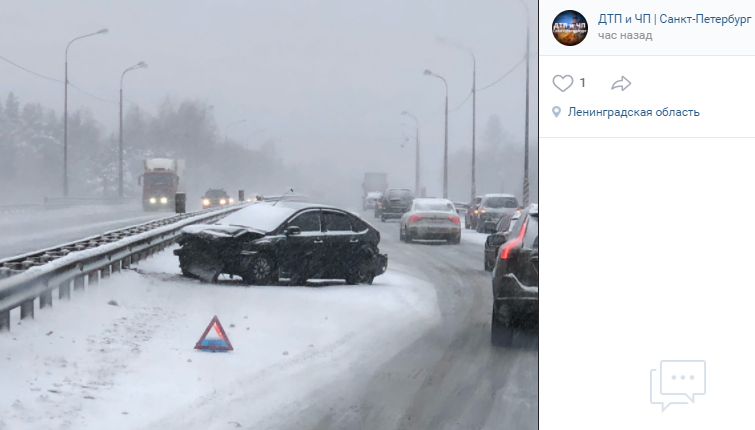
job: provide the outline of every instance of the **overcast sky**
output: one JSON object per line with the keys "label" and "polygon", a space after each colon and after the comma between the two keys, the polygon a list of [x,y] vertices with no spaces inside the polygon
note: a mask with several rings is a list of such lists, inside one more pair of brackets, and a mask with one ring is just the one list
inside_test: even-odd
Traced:
{"label": "overcast sky", "polygon": [[[424,180],[430,189],[440,190],[436,176],[442,169],[444,84],[438,79],[422,75],[426,68],[447,78],[451,109],[459,105],[471,91],[472,62],[467,53],[435,40],[439,36],[470,48],[476,54],[478,89],[490,84],[518,64],[525,54],[526,11],[520,0],[378,0],[275,1],[99,0],[22,0],[0,2],[0,55],[35,72],[63,80],[65,44],[75,37],[108,27],[109,34],[82,39],[72,44],[69,53],[69,79],[75,85],[111,103],[99,101],[72,89],[69,93],[69,108],[88,107],[97,119],[114,132],[117,126],[119,78],[124,69],[144,60],[150,67],[127,73],[124,85],[127,100],[152,113],[167,94],[176,99],[200,98],[214,105],[220,133],[232,122],[246,118],[248,122],[230,127],[228,137],[256,145],[269,138],[279,138],[278,149],[289,163],[306,162],[356,171],[388,169],[400,184],[413,187],[414,150],[400,147],[405,134],[413,137],[412,120],[399,114],[406,109],[420,119]],[[478,137],[491,113],[499,115],[506,134],[523,144],[525,68],[523,62],[503,81],[477,95]],[[24,102],[39,102],[62,113],[63,84],[44,80],[0,61],[0,90],[2,98],[13,90]],[[531,144],[537,148],[537,1],[526,0],[530,8],[531,40]],[[449,151],[471,146],[471,100],[449,115]]]}

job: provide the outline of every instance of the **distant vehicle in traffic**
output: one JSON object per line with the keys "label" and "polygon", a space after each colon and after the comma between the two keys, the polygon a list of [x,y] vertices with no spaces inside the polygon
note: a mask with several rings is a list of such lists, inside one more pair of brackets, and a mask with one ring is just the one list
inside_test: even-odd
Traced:
{"label": "distant vehicle in traffic", "polygon": [[371,209],[375,208],[382,195],[382,192],[368,192],[366,196],[363,201],[363,210]]}
{"label": "distant vehicle in traffic", "polygon": [[519,210],[516,212],[504,215],[499,221],[496,227],[495,233],[492,234],[486,239],[484,251],[484,271],[492,271],[495,264],[495,260],[499,247],[508,240],[507,238],[514,225],[521,215],[521,211]]}
{"label": "distant vehicle in traffic", "polygon": [[451,244],[459,244],[461,237],[461,227],[460,218],[453,203],[448,199],[425,198],[414,199],[408,212],[401,217],[400,228],[400,240],[410,243],[414,240],[446,240]]}
{"label": "distant vehicle in traffic", "polygon": [[498,222],[503,215],[515,212],[519,207],[518,201],[514,195],[510,194],[486,194],[482,199],[479,205],[476,226],[476,231],[480,233],[489,232],[493,232]]}
{"label": "distant vehicle in traffic", "polygon": [[371,284],[374,278],[384,273],[387,267],[387,256],[379,252],[380,233],[371,225],[349,212],[333,207],[302,202],[285,201],[269,202],[261,201],[252,204],[228,216],[215,224],[185,226],[177,243],[182,246],[173,253],[179,257],[180,268],[185,276],[198,278],[208,282],[216,282],[220,274],[239,276],[248,284],[261,285],[274,285],[281,279],[289,279],[289,284],[300,285],[311,279],[343,279],[349,284]]}
{"label": "distant vehicle in traffic", "polygon": [[414,198],[413,193],[408,189],[402,189],[388,188],[383,194],[380,201],[380,219],[384,222],[388,219],[397,219],[402,217],[409,209]]}
{"label": "distant vehicle in traffic", "polygon": [[234,201],[228,194],[224,189],[208,189],[202,198],[202,207],[207,208],[227,205],[233,203]]}
{"label": "distant vehicle in traffic", "polygon": [[453,203],[457,213],[461,216],[465,216],[467,210],[469,206],[467,203],[459,202],[454,201]]}
{"label": "distant vehicle in traffic", "polygon": [[465,229],[476,229],[478,216],[478,210],[479,204],[483,197],[481,196],[477,196],[467,205],[467,209],[465,215]]}
{"label": "distant vehicle in traffic", "polygon": [[139,185],[142,185],[142,199],[143,209],[146,211],[175,210],[175,196],[179,188],[180,175],[184,164],[184,160],[155,158],[144,160],[144,171],[139,177]]}
{"label": "distant vehicle in traffic", "polygon": [[492,323],[491,328],[491,342],[495,345],[505,346],[511,342],[514,329],[527,322],[537,320],[539,308],[539,252],[538,237],[539,211],[537,205],[531,205],[522,211],[521,215],[514,225],[506,241],[499,249],[493,272],[493,279],[492,283],[493,295]]}

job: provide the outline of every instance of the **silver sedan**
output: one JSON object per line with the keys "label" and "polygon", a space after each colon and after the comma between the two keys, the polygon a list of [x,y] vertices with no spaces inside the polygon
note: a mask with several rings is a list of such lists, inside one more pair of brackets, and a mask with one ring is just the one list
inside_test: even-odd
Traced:
{"label": "silver sedan", "polygon": [[446,240],[452,244],[459,244],[461,237],[461,222],[454,205],[450,200],[435,198],[415,198],[409,211],[403,215],[400,221],[400,240],[410,243],[414,240]]}

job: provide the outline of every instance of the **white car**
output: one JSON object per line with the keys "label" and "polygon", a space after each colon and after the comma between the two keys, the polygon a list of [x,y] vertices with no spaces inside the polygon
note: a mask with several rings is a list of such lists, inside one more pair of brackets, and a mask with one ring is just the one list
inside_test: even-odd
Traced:
{"label": "white car", "polygon": [[446,240],[451,244],[459,244],[461,237],[461,227],[460,218],[453,203],[449,200],[437,198],[417,198],[413,200],[410,210],[402,216],[400,222],[400,240],[410,243],[414,240]]}
{"label": "white car", "polygon": [[363,206],[363,210],[372,209],[374,209],[377,203],[380,199],[382,197],[382,193],[378,192],[369,192],[365,198],[364,196]]}

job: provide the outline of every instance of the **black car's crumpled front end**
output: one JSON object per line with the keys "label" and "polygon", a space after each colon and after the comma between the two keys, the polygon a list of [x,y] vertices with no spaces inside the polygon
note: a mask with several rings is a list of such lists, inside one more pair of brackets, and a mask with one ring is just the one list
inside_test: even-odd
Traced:
{"label": "black car's crumpled front end", "polygon": [[240,250],[243,243],[264,236],[264,233],[247,228],[218,225],[198,225],[185,227],[177,243],[182,247],[173,251],[174,255],[178,256],[180,268],[185,275],[197,278],[206,282],[216,282],[220,273],[240,274],[241,268]]}

